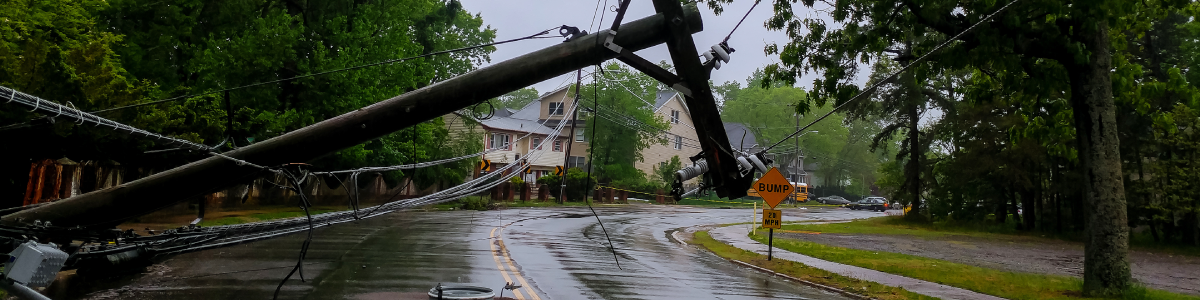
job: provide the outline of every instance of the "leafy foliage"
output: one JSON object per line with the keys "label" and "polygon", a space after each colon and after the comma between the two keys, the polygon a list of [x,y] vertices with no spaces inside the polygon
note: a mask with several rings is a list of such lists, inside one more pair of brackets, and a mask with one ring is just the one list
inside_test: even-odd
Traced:
{"label": "leafy foliage", "polygon": [[593,84],[585,84],[581,91],[580,110],[597,108],[599,112],[592,111],[584,116],[587,130],[585,138],[590,140],[595,137],[589,144],[588,152],[593,166],[593,174],[601,182],[617,182],[626,186],[636,185],[646,181],[646,174],[635,167],[635,163],[643,160],[642,151],[650,147],[652,143],[665,143],[666,139],[662,131],[669,127],[668,120],[659,118],[654,114],[652,102],[659,87],[657,81],[639,72],[634,71],[619,63],[613,62],[602,66],[604,72],[593,75],[600,79]]}
{"label": "leafy foliage", "polygon": [[534,88],[530,87],[528,88],[524,88],[507,94],[498,98],[499,102],[503,104],[503,107],[514,110],[518,110],[531,103],[539,98],[539,92]]}
{"label": "leafy foliage", "polygon": [[[496,35],[478,16],[467,13],[455,0],[350,1],[342,0],[309,1],[304,3],[257,0],[218,1],[190,0],[161,2],[129,0],[71,2],[32,0],[6,2],[0,12],[5,21],[0,24],[0,83],[62,104],[69,101],[86,112],[192,94],[182,100],[105,113],[107,117],[141,128],[212,145],[228,139],[228,147],[247,146],[472,70],[475,66],[489,60],[490,47],[240,89],[218,94],[213,91],[491,42]],[[313,162],[319,169],[338,169],[420,162],[472,153],[482,148],[478,141],[450,139],[440,118],[341,151]],[[146,140],[131,145],[123,138],[113,139],[103,130],[57,125],[55,135],[64,137],[43,147],[50,151],[30,151],[38,156],[69,156],[73,159],[111,159],[140,166],[169,167],[200,158],[197,154],[178,153],[131,155],[155,147]],[[460,182],[466,175],[469,161],[403,173],[384,174],[388,183],[397,183],[401,177],[412,176],[419,185]],[[18,111],[0,110],[0,119],[12,124],[32,117]],[[94,145],[91,149],[65,146],[80,143]]]}

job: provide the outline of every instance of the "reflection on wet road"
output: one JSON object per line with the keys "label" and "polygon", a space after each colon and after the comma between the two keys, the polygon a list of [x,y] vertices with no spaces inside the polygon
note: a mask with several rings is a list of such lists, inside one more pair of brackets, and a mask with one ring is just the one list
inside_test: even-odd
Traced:
{"label": "reflection on wet road", "polygon": [[[746,222],[751,219],[751,209],[715,209],[651,206],[597,208],[620,258],[616,262],[601,228],[587,208],[544,208],[495,211],[399,212],[384,217],[317,229],[306,259],[303,283],[296,275],[282,288],[279,299],[427,299],[426,292],[439,283],[470,283],[499,290],[509,281],[523,287],[505,292],[505,296],[528,300],[555,299],[839,299],[843,297],[779,279],[736,266],[698,247],[681,245],[669,236],[677,229],[701,225]],[[124,286],[112,289],[82,288],[103,280],[89,277],[73,278],[51,295],[58,299],[262,299],[271,297],[280,280],[292,269],[304,234],[296,234],[286,237],[175,256],[148,268],[147,272],[115,283]],[[813,220],[838,220],[874,216],[880,213],[833,210],[802,210],[786,209],[784,221]]]}

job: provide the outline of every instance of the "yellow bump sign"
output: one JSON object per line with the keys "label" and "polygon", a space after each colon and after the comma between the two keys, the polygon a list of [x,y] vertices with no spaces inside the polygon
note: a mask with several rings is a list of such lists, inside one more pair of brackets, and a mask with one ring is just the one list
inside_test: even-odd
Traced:
{"label": "yellow bump sign", "polygon": [[781,210],[763,209],[763,217],[762,224],[763,228],[777,229],[781,229],[781,220],[782,214]]}
{"label": "yellow bump sign", "polygon": [[772,209],[776,207],[780,202],[788,197],[792,193],[794,189],[791,184],[776,168],[772,168],[757,181],[752,187],[763,199],[766,204]]}

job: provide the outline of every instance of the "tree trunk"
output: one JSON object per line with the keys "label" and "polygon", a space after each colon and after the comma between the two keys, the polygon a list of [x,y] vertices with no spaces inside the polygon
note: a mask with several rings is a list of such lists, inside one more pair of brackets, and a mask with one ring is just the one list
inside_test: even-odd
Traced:
{"label": "tree trunk", "polygon": [[1021,216],[1020,212],[1017,206],[1018,200],[1018,193],[1014,191],[1005,194],[1009,197],[1008,203],[1009,211],[1014,219],[1016,230],[1022,230],[1024,229],[1020,218]]}
{"label": "tree trunk", "polygon": [[1035,203],[1036,202],[1035,193],[1029,189],[1022,189],[1020,193],[1022,208],[1022,212],[1020,213],[1023,223],[1023,230],[1031,230],[1035,229],[1036,215],[1037,211]]}
{"label": "tree trunk", "polygon": [[1008,194],[1006,189],[1000,188],[995,189],[998,191],[1000,195],[996,202],[994,213],[995,218],[994,221],[997,224],[1002,224],[1006,223],[1007,215],[1007,202]]}
{"label": "tree trunk", "polygon": [[1055,231],[1060,234],[1063,232],[1062,219],[1062,207],[1060,199],[1062,198],[1062,194],[1057,192],[1054,196],[1055,216]]}
{"label": "tree trunk", "polygon": [[1044,204],[1046,199],[1045,194],[1045,181],[1040,171],[1038,171],[1036,181],[1035,179],[1036,184],[1034,192],[1034,199],[1035,207],[1033,207],[1035,213],[1031,214],[1035,219],[1033,223],[1035,227],[1031,227],[1031,229],[1036,229],[1042,231],[1046,231],[1045,218],[1045,208]]}
{"label": "tree trunk", "polygon": [[918,121],[919,117],[918,106],[915,102],[911,104],[908,112],[909,116],[908,140],[910,153],[909,168],[910,193],[912,194],[912,208],[909,214],[916,215],[920,215],[921,202],[920,171],[920,162],[919,158],[922,153],[919,149],[919,134]]}
{"label": "tree trunk", "polygon": [[1086,209],[1085,220],[1084,295],[1106,295],[1120,293],[1130,284],[1131,276],[1128,255],[1129,230],[1127,223],[1127,211],[1123,188],[1119,143],[1111,83],[1111,59],[1109,33],[1107,22],[1102,20],[1095,23],[1091,29],[1088,24],[1079,29],[1078,38],[1090,52],[1087,64],[1078,64],[1073,61],[1060,63],[1072,67],[1068,70],[1072,88],[1071,95],[1079,152],[1082,163],[1084,184],[1083,197]]}

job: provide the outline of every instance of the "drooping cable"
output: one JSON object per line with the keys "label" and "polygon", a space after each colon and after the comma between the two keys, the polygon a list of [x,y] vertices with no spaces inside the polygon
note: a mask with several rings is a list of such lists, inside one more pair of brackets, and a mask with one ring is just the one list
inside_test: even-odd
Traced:
{"label": "drooping cable", "polygon": [[[357,213],[350,211],[331,212],[314,215],[309,214],[304,217],[233,225],[173,230],[160,235],[138,238],[160,244],[175,241],[172,237],[181,235],[191,240],[206,238],[195,242],[187,242],[180,246],[161,247],[156,249],[164,249],[159,253],[176,253],[221,247],[251,241],[265,239],[336,224],[383,215],[395,211],[407,208],[455,200],[467,195],[493,188],[518,173],[501,176],[511,170],[522,168],[548,152],[546,145],[559,137],[565,126],[566,122],[560,122],[550,134],[527,156],[529,160],[522,163],[510,164],[486,175],[444,190],[416,198],[389,202],[372,207],[367,214]],[[278,168],[263,168],[278,174],[286,171]],[[303,179],[292,177],[291,181],[302,183]],[[245,162],[245,166],[263,167]],[[240,161],[227,156],[218,156],[228,159]],[[407,182],[401,191],[406,189],[411,182]],[[129,244],[123,247],[137,247]],[[302,272],[297,268],[294,272]]]}
{"label": "drooping cable", "polygon": [[281,281],[274,292],[273,299],[277,299],[280,291],[282,287],[293,274],[298,272],[302,282],[306,282],[303,273],[303,262],[312,240],[314,226],[312,216],[309,208],[311,204],[308,200],[301,185],[303,181],[299,176],[307,176],[302,169],[301,164],[294,164],[298,174],[294,175],[289,171],[282,169],[283,174],[288,178],[294,190],[300,198],[301,202],[300,205],[304,210],[308,225],[308,229],[306,238],[302,244],[297,263],[293,269]]}
{"label": "drooping cable", "polygon": [[168,144],[178,145],[182,148],[204,151],[210,151],[215,148],[185,140],[166,136],[130,126],[69,107],[30,95],[5,86],[0,86],[0,99],[7,99],[6,103],[14,103],[32,107],[31,112],[35,112],[55,118],[64,117],[74,119],[79,126],[90,122],[98,126],[105,126],[110,127],[117,132],[125,132],[132,136],[138,134]]}
{"label": "drooping cable", "polygon": [[1019,0],[1013,0],[996,11],[986,16],[966,29],[941,43],[928,52],[917,58],[907,65],[903,66],[900,70],[895,71],[836,107],[827,113],[778,141],[774,144],[761,150],[760,153],[765,152],[779,145],[800,133],[807,131],[808,128],[821,121],[840,110],[848,104],[864,97],[865,95],[870,94],[880,86],[890,81],[903,72],[911,68],[946,46],[955,41],[978,26],[1004,11]]}
{"label": "drooping cable", "polygon": [[[590,210],[593,214],[601,228],[605,236],[611,251],[612,251],[617,268],[623,271],[623,269],[620,265],[615,245],[612,242],[603,223],[594,209],[590,201],[586,201],[586,195],[585,198],[585,202]],[[587,167],[587,180],[585,184],[585,191],[591,191],[592,175],[592,171],[595,159],[595,154],[589,155]],[[593,75],[594,87],[593,111],[599,112],[598,108],[599,98],[598,99],[599,81]],[[591,133],[591,143],[595,143],[596,132],[598,131],[598,119],[593,119]],[[598,72],[603,72],[602,66],[596,65]],[[594,150],[594,146],[588,148]]]}

